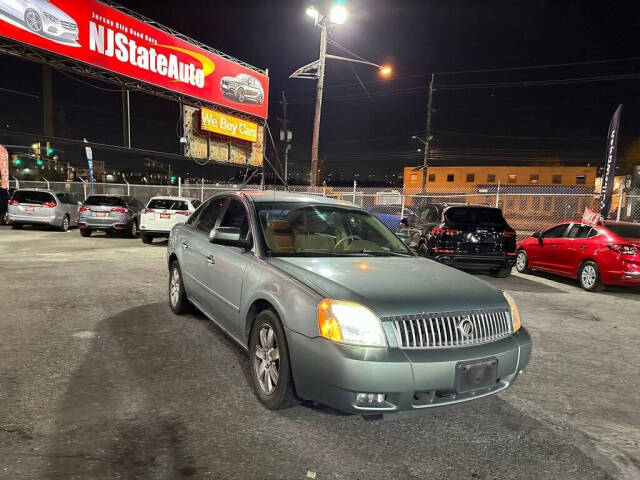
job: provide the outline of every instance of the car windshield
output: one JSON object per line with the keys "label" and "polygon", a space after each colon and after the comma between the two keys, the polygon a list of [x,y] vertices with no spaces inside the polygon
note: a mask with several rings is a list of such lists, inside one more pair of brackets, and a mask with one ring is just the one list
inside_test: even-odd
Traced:
{"label": "car windshield", "polygon": [[14,193],[12,199],[20,203],[33,204],[41,205],[46,202],[55,202],[54,197],[50,193],[39,191],[35,191],[21,190]]}
{"label": "car windshield", "polygon": [[104,196],[89,196],[85,202],[85,205],[96,206],[124,206],[124,202],[122,198],[118,197]]}
{"label": "car windshield", "polygon": [[505,225],[506,223],[501,211],[499,209],[491,208],[465,207],[454,207],[446,210],[445,215],[445,219],[454,224],[484,224]]}
{"label": "car windshield", "polygon": [[184,201],[168,199],[151,199],[147,207],[147,208],[154,209],[177,210],[188,210],[188,204]]}
{"label": "car windshield", "polygon": [[386,226],[375,217],[361,210],[333,205],[313,205],[298,203],[257,203],[257,210],[268,253],[276,256],[412,256],[412,254],[400,239],[393,234]]}
{"label": "car windshield", "polygon": [[614,233],[619,236],[625,238],[629,238],[640,239],[640,224],[636,225],[630,224],[607,224],[606,227]]}

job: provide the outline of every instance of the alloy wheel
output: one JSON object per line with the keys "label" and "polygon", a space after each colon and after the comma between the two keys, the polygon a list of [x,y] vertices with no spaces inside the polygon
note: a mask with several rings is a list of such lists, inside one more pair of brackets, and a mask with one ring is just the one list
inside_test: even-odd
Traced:
{"label": "alloy wheel", "polygon": [[132,223],[131,232],[131,236],[135,238],[137,234],[137,226],[135,222]]}
{"label": "alloy wheel", "polygon": [[259,335],[259,344],[255,347],[254,369],[259,385],[263,392],[269,395],[273,393],[277,387],[280,371],[280,356],[277,339],[274,331],[271,326],[265,324],[260,328]]}
{"label": "alloy wheel", "polygon": [[178,303],[180,291],[180,274],[177,267],[174,267],[172,270],[170,284],[170,299],[171,305],[175,307]]}
{"label": "alloy wheel", "polygon": [[520,251],[517,256],[516,264],[518,271],[523,271],[526,269],[527,263],[526,254],[522,251]]}
{"label": "alloy wheel", "polygon": [[596,285],[597,279],[597,273],[595,269],[592,265],[586,265],[582,270],[581,276],[581,280],[584,287],[588,289],[592,289]]}
{"label": "alloy wheel", "polygon": [[68,217],[65,216],[63,219],[62,228],[62,229],[65,233],[69,228],[69,221]]}

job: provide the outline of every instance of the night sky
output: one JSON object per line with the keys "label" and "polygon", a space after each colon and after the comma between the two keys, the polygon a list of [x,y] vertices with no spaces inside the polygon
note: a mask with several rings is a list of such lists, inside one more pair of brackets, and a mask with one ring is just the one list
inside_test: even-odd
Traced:
{"label": "night sky", "polygon": [[[624,103],[622,150],[634,137],[640,137],[640,78],[617,80],[610,77],[640,72],[639,17],[633,13],[633,3],[549,0],[527,1],[431,1],[349,0],[349,22],[331,33],[333,40],[373,62],[393,64],[394,78],[382,81],[373,68],[328,61],[320,149],[325,170],[352,180],[355,171],[363,178],[400,172],[403,166],[421,164],[420,144],[410,138],[425,131],[428,74],[436,73],[433,164],[522,163],[537,158],[557,158],[569,164],[602,164],[608,122],[618,103]],[[315,88],[314,81],[287,79],[296,68],[317,59],[319,31],[304,13],[308,3],[300,1],[253,1],[237,2],[183,1],[179,2],[123,0],[123,5],[250,64],[268,69],[271,79],[270,126],[277,137],[281,91],[286,92],[295,140],[290,156],[293,171],[305,171],[309,162]],[[95,141],[121,145],[120,93],[96,89],[54,72],[55,136],[74,138],[86,137]],[[40,66],[2,55],[0,82],[0,119],[3,128],[41,133]],[[133,146],[175,153],[179,151],[176,132],[178,105],[136,92],[133,97]],[[109,166],[135,165],[142,157],[101,152]],[[533,69],[499,71],[503,68],[598,61],[590,64]],[[559,83],[555,81],[587,77],[606,77],[608,81]],[[191,163],[175,164],[179,173],[203,171]],[[234,175],[232,169],[207,168],[222,178]],[[81,154],[70,147],[68,157],[80,163]],[[108,89],[117,88],[85,79],[81,80]],[[345,55],[338,47],[329,46],[330,53]],[[635,61],[608,61],[638,56]],[[365,83],[364,90],[356,75]]]}

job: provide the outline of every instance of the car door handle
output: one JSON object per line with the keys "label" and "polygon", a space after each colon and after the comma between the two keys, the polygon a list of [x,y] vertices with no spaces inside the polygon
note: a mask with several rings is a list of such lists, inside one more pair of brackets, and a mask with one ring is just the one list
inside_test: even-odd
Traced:
{"label": "car door handle", "polygon": [[557,245],[555,244],[551,244],[550,247],[553,248],[557,248]]}
{"label": "car door handle", "polygon": [[182,246],[184,249],[188,249],[189,248],[189,244],[185,241],[182,242]]}
{"label": "car door handle", "polygon": [[210,255],[206,257],[207,263],[210,265],[214,265],[215,263],[215,258],[212,256],[214,255]]}
{"label": "car door handle", "polygon": [[586,245],[583,245],[579,247],[584,250],[585,249],[588,247]]}

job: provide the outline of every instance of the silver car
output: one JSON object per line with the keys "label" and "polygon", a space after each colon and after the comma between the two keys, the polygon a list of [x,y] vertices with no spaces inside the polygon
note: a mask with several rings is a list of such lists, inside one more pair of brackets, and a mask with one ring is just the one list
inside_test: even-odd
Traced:
{"label": "silver car", "polygon": [[226,76],[221,79],[221,90],[224,95],[231,97],[242,103],[254,102],[261,106],[264,101],[264,91],[260,81],[254,77],[246,74],[240,74],[234,77]]}
{"label": "silver car", "polygon": [[532,346],[512,297],[467,274],[415,255],[380,220],[352,204],[320,197],[278,192],[242,192],[218,195],[204,203],[185,224],[174,226],[169,238],[168,251],[170,307],[179,315],[194,305],[249,352],[252,384],[259,400],[270,409],[284,408],[299,399],[315,401],[345,412],[367,415],[412,411],[472,400],[499,392],[510,386],[529,362]]}
{"label": "silver car", "polygon": [[37,190],[21,189],[14,192],[8,203],[7,219],[9,224],[14,228],[21,228],[25,225],[35,225],[56,227],[62,231],[66,231],[73,225],[78,225],[78,201],[73,194],[66,192],[57,192],[49,190]]}
{"label": "silver car", "polygon": [[139,232],[140,218],[141,211],[144,207],[143,203],[131,196],[109,195],[92,195],[87,198],[79,209],[79,218],[78,223],[80,228],[80,232],[83,237],[89,237],[95,231],[100,231],[110,233],[121,233],[126,234],[132,238],[136,238]]}
{"label": "silver car", "polygon": [[78,27],[76,21],[62,10],[54,5],[48,0],[0,0],[0,12],[7,14],[21,22],[31,31],[37,34],[47,36],[54,37],[61,40],[76,42],[78,39]]}

